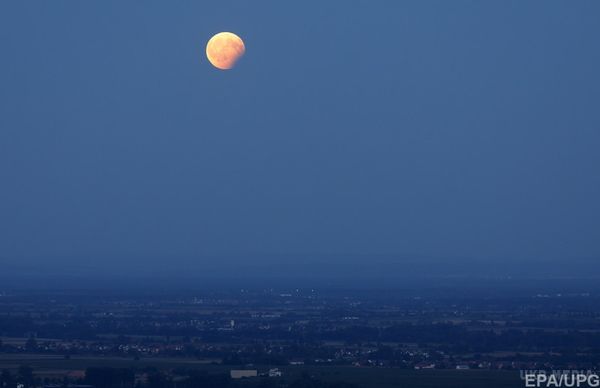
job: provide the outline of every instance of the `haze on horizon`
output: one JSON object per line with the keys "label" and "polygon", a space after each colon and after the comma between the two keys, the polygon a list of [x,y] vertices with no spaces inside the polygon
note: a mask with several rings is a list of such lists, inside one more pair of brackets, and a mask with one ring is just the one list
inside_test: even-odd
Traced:
{"label": "haze on horizon", "polygon": [[[503,268],[569,267],[574,260],[584,263],[576,272],[584,275],[600,261],[600,88],[599,3],[594,1],[496,2],[439,1],[379,2],[184,2],[5,2],[0,5],[0,261],[16,272],[47,268],[54,274],[80,268],[103,271],[147,265],[157,273],[194,268],[222,273],[232,268],[295,268],[309,276],[320,269],[342,268],[348,276],[359,275],[373,262],[375,274],[405,274],[413,262],[441,263],[439,267],[502,273]],[[240,33],[247,45],[246,55],[235,69],[225,73],[212,69],[204,55],[205,42],[218,30]]]}

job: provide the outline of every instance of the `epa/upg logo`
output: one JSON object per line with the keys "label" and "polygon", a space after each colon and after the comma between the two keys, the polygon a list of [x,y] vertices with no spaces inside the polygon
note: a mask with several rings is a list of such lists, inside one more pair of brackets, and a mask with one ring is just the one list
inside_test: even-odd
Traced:
{"label": "epa/upg logo", "polygon": [[544,371],[521,371],[521,377],[524,381],[526,388],[553,388],[564,387],[571,388],[600,387],[600,377],[597,373],[590,371],[581,371],[565,370],[563,371],[553,371],[549,374]]}

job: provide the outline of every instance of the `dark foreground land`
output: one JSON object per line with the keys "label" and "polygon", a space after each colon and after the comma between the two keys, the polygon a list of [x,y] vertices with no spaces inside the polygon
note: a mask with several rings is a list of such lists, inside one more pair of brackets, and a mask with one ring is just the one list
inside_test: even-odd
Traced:
{"label": "dark foreground land", "polygon": [[[523,387],[518,371],[446,370],[414,370],[394,368],[331,366],[285,366],[278,368],[282,371],[283,377],[259,377],[240,380],[225,379],[222,386],[212,381],[212,385],[199,383],[195,386],[252,387],[278,387],[282,386],[305,387],[366,387],[381,388],[404,387],[453,387],[457,388],[482,387]],[[131,376],[139,383],[144,379],[149,387],[186,386],[183,377],[197,374],[208,377],[229,376],[230,367],[176,359],[142,359],[135,361],[130,359],[112,358],[75,357],[69,360],[33,355],[27,355],[20,358],[3,357],[0,361],[4,367],[13,368],[18,375],[18,365],[29,364],[35,371],[35,376],[42,379],[51,379],[88,368],[112,368],[116,370],[127,370],[138,371]],[[152,381],[152,376],[161,370],[170,372],[162,382]],[[267,370],[273,367],[266,365],[254,365],[257,370]],[[121,382],[116,380],[116,386],[120,386]]]}
{"label": "dark foreground land", "polygon": [[[600,296],[594,283],[577,282],[570,284],[563,283],[496,286],[431,288],[420,291],[396,290],[243,289],[216,291],[184,291],[167,295],[135,291],[64,291],[40,292],[4,291],[0,297],[0,386],[4,388],[81,385],[98,388],[273,387],[303,388],[474,387],[522,387],[521,370],[597,370],[600,366]],[[256,371],[257,377],[231,378],[232,370]]]}

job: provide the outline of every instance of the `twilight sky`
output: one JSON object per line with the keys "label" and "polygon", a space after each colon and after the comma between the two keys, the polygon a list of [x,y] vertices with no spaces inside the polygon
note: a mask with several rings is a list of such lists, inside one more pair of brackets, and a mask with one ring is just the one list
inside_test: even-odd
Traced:
{"label": "twilight sky", "polygon": [[[0,11],[0,259],[32,264],[76,261],[107,264],[149,259],[157,263],[190,260],[209,265],[214,256],[252,257],[261,261],[261,255],[303,256],[381,255],[388,257],[470,258],[486,264],[508,260],[549,260],[567,263],[573,258],[600,258],[600,1],[239,1],[1,1]],[[233,31],[245,39],[246,55],[234,70],[223,73],[211,67],[203,54],[206,41],[218,31]]]}

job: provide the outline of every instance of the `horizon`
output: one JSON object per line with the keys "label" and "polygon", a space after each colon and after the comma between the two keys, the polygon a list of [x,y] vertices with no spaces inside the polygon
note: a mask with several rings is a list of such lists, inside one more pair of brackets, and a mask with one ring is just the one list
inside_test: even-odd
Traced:
{"label": "horizon", "polygon": [[421,258],[404,258],[385,255],[380,256],[358,255],[305,256],[301,255],[290,256],[273,255],[265,257],[252,257],[244,262],[237,256],[215,256],[201,260],[165,260],[171,264],[166,265],[164,260],[127,260],[119,264],[69,261],[58,266],[52,260],[43,265],[14,261],[5,261],[0,280],[6,289],[86,289],[105,290],[113,288],[125,290],[143,289],[150,286],[160,287],[163,291],[187,289],[215,289],[276,287],[291,288],[370,289],[411,290],[420,291],[442,288],[475,289],[496,288],[498,292],[505,292],[513,288],[517,290],[553,290],[568,292],[579,290],[595,291],[600,275],[600,266],[594,258],[571,259],[568,266],[561,261],[537,260],[524,263],[519,260],[507,260],[494,265],[474,259]]}

